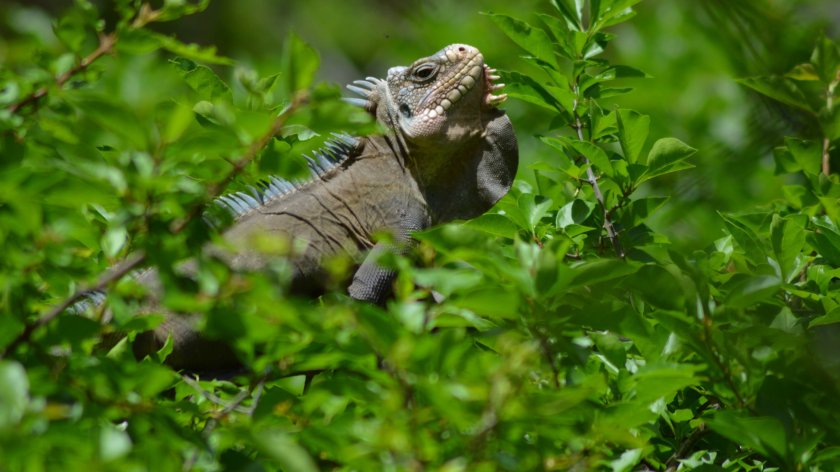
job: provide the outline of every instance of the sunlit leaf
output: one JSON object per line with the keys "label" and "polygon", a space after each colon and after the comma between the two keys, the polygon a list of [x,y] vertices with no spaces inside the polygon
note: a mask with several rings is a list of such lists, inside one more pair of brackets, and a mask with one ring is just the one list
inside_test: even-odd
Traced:
{"label": "sunlit leaf", "polygon": [[287,96],[291,97],[292,93],[308,88],[312,84],[317,70],[320,64],[320,57],[316,51],[295,34],[290,33],[287,37],[283,47],[282,56],[283,70],[287,73],[281,78]]}
{"label": "sunlit leaf", "polygon": [[621,109],[616,112],[619,135],[619,141],[621,145],[624,156],[630,163],[638,162],[642,150],[648,136],[650,121],[650,117],[631,110]]}
{"label": "sunlit leaf", "polygon": [[772,76],[766,77],[754,77],[739,79],[738,82],[760,93],[785,104],[791,106],[813,113],[815,112],[811,107],[808,100],[802,90],[792,80],[781,77]]}
{"label": "sunlit leaf", "polygon": [[488,15],[495,24],[512,40],[519,46],[538,59],[556,69],[558,66],[555,58],[551,40],[547,34],[542,29],[534,27],[521,20],[504,15],[488,13]]}
{"label": "sunlit leaf", "polygon": [[748,417],[732,411],[725,410],[717,412],[707,424],[717,433],[775,459],[782,460],[787,456],[787,436],[782,424],[775,418],[769,417]]}
{"label": "sunlit leaf", "polygon": [[637,182],[637,185],[658,176],[683,170],[694,166],[684,161],[696,153],[696,149],[692,148],[676,138],[663,138],[656,141],[653,146],[648,155],[646,164],[648,168]]}
{"label": "sunlit leaf", "polygon": [[0,431],[9,431],[22,419],[29,401],[28,395],[29,383],[25,369],[19,363],[12,361],[0,361]]}
{"label": "sunlit leaf", "polygon": [[781,281],[777,278],[772,276],[755,276],[753,277],[747,277],[734,285],[728,295],[726,303],[732,307],[743,308],[759,303],[768,301],[771,297],[777,293],[781,285]]}

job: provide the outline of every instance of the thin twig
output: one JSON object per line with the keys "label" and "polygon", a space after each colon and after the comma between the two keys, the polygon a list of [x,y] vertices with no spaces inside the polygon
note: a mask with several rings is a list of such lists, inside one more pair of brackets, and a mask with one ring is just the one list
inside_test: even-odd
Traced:
{"label": "thin twig", "polygon": [[682,441],[678,448],[671,457],[667,460],[665,472],[675,472],[679,465],[679,460],[687,456],[690,451],[701,437],[708,433],[705,423],[701,423],[697,428],[693,430],[691,434]]}
{"label": "thin twig", "polygon": [[[619,240],[617,233],[611,220],[610,213],[606,206],[604,198],[599,186],[591,164],[587,156],[580,154],[586,165],[587,180],[593,189],[595,197],[602,209],[604,216],[604,221],[603,225],[618,257],[624,260],[625,256],[623,248]],[[575,121],[575,127],[579,141],[585,141],[582,130],[583,126],[578,111],[578,100],[576,98],[573,105],[573,113]]]}
{"label": "thin twig", "polygon": [[724,380],[734,395],[740,407],[745,407],[746,403],[730,374],[728,367],[722,361],[713,342],[712,333],[712,327],[713,321],[705,306],[701,307],[703,321],[702,319],[704,337],[704,342],[709,350],[712,359],[718,369],[720,370]]}
{"label": "thin twig", "polygon": [[[834,79],[827,87],[826,92],[826,111],[828,116],[832,116],[834,101],[834,95],[836,88],[840,82],[840,70],[839,68]],[[822,144],[822,173],[827,176],[830,175],[830,155],[829,151],[830,145],[830,140],[828,136],[824,136]]]}
{"label": "thin twig", "polygon": [[221,411],[213,416],[217,418],[226,416],[233,411],[246,414],[251,411],[240,404],[250,395],[249,391],[245,389],[241,390],[233,400],[227,402],[216,395],[212,392],[203,388],[198,382],[187,375],[182,374],[182,380],[194,389],[210,402],[223,407]]}
{"label": "thin twig", "polygon": [[823,174],[827,176],[830,175],[830,152],[829,154],[830,141],[828,137],[824,137],[822,144],[822,170]]}
{"label": "thin twig", "polygon": [[[115,33],[99,34],[99,43],[96,49],[84,58],[75,66],[56,77],[54,81],[56,87],[60,88],[71,78],[77,74],[87,69],[91,64],[104,55],[110,53],[117,41],[117,36]],[[11,104],[7,108],[11,113],[15,113],[24,107],[31,104],[35,104],[47,95],[49,90],[48,86],[42,86],[18,102]]]}
{"label": "thin twig", "polygon": [[125,259],[114,267],[107,271],[98,278],[97,282],[92,285],[77,289],[73,294],[65,299],[60,303],[56,305],[45,314],[34,321],[27,324],[24,329],[3,351],[0,358],[4,357],[22,343],[28,340],[37,329],[42,327],[51,321],[77,301],[85,297],[88,292],[102,290],[110,284],[130,272],[145,260],[145,255],[141,250],[130,255]]}

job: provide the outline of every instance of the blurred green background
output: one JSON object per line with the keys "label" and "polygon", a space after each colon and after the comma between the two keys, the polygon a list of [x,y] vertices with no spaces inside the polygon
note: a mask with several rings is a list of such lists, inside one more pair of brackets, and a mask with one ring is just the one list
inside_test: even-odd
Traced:
{"label": "blurred green background", "polygon": [[[788,134],[808,135],[809,122],[793,110],[762,98],[734,82],[737,77],[782,72],[807,59],[816,38],[822,32],[835,39],[840,33],[840,3],[836,0],[651,0],[640,3],[636,19],[613,30],[618,37],[608,49],[608,59],[644,70],[653,77],[626,81],[636,90],[612,103],[651,114],[651,140],[666,136],[675,136],[698,149],[694,169],[663,179],[647,192],[673,196],[669,205],[658,213],[652,225],[683,249],[703,248],[722,235],[718,211],[737,212],[768,205],[781,197],[782,178],[775,177],[771,150]],[[529,65],[519,58],[520,51],[479,11],[505,13],[539,24],[537,13],[553,8],[548,1],[405,1],[361,0],[329,1],[213,0],[205,12],[153,28],[202,45],[215,45],[221,53],[266,75],[279,69],[279,49],[289,31],[294,31],[319,51],[322,61],[319,79],[342,84],[368,75],[383,76],[390,66],[405,64],[456,41],[479,46],[491,66],[527,72]],[[38,58],[40,43],[60,48],[49,19],[70,5],[69,1],[45,0],[5,1],[0,6],[0,62],[10,67]],[[551,132],[549,115],[530,105],[510,101],[506,106],[519,133],[523,160],[519,178],[531,180],[530,161],[560,159],[533,137]],[[110,1],[93,2],[109,19]],[[235,67],[219,67],[220,75],[233,75]],[[27,43],[26,37],[41,38]]]}

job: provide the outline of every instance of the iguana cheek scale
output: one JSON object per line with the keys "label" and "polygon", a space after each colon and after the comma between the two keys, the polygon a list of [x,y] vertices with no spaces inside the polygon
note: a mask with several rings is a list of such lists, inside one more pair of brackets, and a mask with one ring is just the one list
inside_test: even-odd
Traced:
{"label": "iguana cheek scale", "polygon": [[[412,243],[411,233],[450,220],[472,218],[485,212],[509,190],[518,166],[518,148],[512,125],[504,112],[496,108],[507,96],[493,94],[503,87],[476,48],[455,43],[406,67],[391,67],[386,79],[370,77],[347,86],[361,97],[344,99],[363,107],[375,117],[385,130],[381,135],[358,137],[337,134],[322,150],[307,158],[314,178],[300,184],[272,177],[248,191],[222,196],[217,203],[232,212],[236,222],[222,233],[224,244],[206,248],[237,270],[260,270],[271,257],[255,249],[255,241],[262,237],[279,237],[307,242],[304,250],[289,257],[295,268],[291,290],[297,293],[318,293],[323,275],[321,263],[325,257],[341,252],[367,254],[354,274],[347,291],[353,298],[380,303],[389,295],[395,274],[375,262],[384,251],[405,251]],[[153,332],[138,336],[133,349],[140,356],[159,348],[169,335],[175,343],[168,361],[173,367],[199,370],[223,369],[236,364],[236,358],[225,344],[203,338],[194,328],[194,316],[168,313],[166,321]],[[154,269],[137,276],[150,290],[149,311],[162,312],[159,303],[163,288]],[[375,243],[373,235],[383,231],[391,233],[392,243]]]}

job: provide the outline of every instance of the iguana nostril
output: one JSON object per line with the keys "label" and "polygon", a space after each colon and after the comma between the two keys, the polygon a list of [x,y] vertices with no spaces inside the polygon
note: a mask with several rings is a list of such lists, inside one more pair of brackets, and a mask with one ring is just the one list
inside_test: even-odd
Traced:
{"label": "iguana nostril", "polygon": [[462,46],[458,48],[458,51],[461,52],[465,52],[466,50],[466,48]]}

